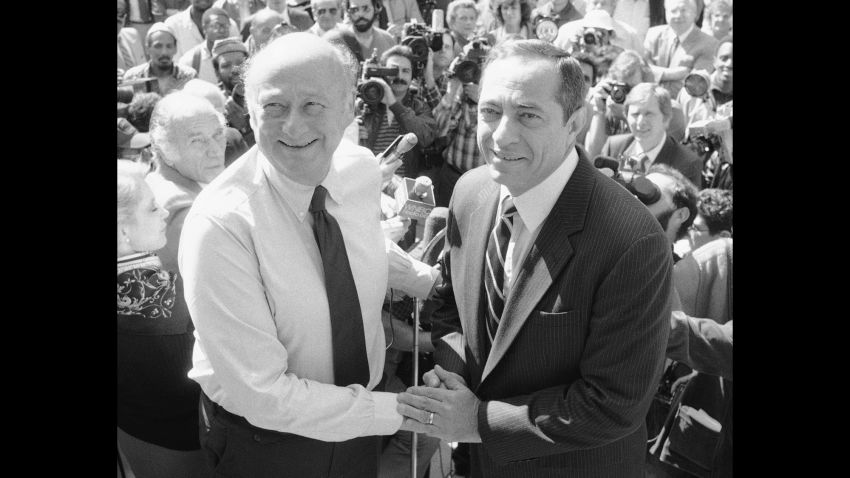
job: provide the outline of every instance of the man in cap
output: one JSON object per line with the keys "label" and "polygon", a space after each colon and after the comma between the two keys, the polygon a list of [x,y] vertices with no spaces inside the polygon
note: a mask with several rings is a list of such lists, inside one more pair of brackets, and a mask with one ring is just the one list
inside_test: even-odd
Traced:
{"label": "man in cap", "polygon": [[206,10],[202,16],[202,21],[205,37],[205,41],[193,47],[187,51],[180,57],[179,62],[182,65],[190,66],[198,72],[197,78],[207,81],[214,84],[218,82],[212,63],[212,48],[216,41],[227,38],[230,19],[226,11],[220,8],[213,7]]}
{"label": "man in cap", "polygon": [[117,118],[117,159],[125,159],[148,162],[150,161],[150,149],[151,142],[149,134],[140,132],[125,118]]}
{"label": "man in cap", "polygon": [[610,37],[610,43],[625,50],[629,49],[635,51],[639,54],[643,55],[643,45],[634,28],[624,23],[612,18],[618,0],[590,0],[587,4],[587,12],[582,19],[569,22],[561,26],[554,44],[566,50],[570,49],[572,45],[583,32],[587,28],[603,29],[612,33]]}
{"label": "man in cap", "polygon": [[[177,50],[175,56],[179,58],[189,50],[199,44],[203,43],[205,36],[205,32],[203,24],[203,13],[212,6],[213,0],[191,0],[191,5],[184,10],[167,18],[164,23],[170,27],[174,33],[177,40]],[[229,23],[229,32],[223,37],[239,36],[239,29],[234,21],[230,18]]]}
{"label": "man in cap", "polygon": [[224,109],[224,113],[228,126],[237,130],[242,136],[249,147],[254,145],[255,141],[249,120],[244,98],[244,89],[239,71],[248,57],[248,51],[245,45],[237,38],[228,38],[216,42],[212,50],[213,58],[212,62],[218,82],[218,86],[224,94],[226,98]]}
{"label": "man in cap", "polygon": [[[174,90],[178,90],[187,82],[196,77],[196,71],[189,66],[184,66],[173,62],[173,58],[177,49],[177,39],[172,30],[163,23],[157,22],[149,29],[146,38],[146,45],[147,53],[150,58],[148,62],[134,67],[125,72],[123,79],[125,83],[134,80],[141,80],[132,85],[134,91],[141,91],[156,92],[163,96]],[[140,81],[149,77],[152,81]]]}

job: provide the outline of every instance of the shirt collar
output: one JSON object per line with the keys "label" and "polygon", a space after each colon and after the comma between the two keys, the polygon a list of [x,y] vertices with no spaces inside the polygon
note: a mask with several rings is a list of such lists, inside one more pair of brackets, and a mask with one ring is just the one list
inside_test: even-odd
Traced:
{"label": "shirt collar", "polygon": [[633,141],[631,146],[629,149],[631,150],[630,155],[637,156],[644,154],[648,157],[647,167],[655,161],[655,159],[664,145],[666,141],[667,137],[666,132],[664,135],[658,143],[658,144],[648,151],[643,151],[641,146],[637,139]]}
{"label": "shirt collar", "polygon": [[[263,172],[271,186],[284,200],[287,205],[294,213],[299,222],[303,222],[309,212],[309,208],[315,188],[298,183],[294,181],[276,169],[258,148],[257,155]],[[328,197],[339,205],[343,205],[345,189],[334,159],[332,159],[331,166],[328,173],[320,184],[328,190]]]}
{"label": "shirt collar", "polygon": [[[539,228],[548,216],[565,187],[577,165],[579,158],[574,146],[559,167],[544,180],[519,196],[514,196],[513,201],[522,220],[528,230],[533,233]],[[504,198],[510,194],[506,186],[502,185],[500,189],[500,213]]]}
{"label": "shirt collar", "polygon": [[695,26],[696,25],[692,23],[691,27],[682,34],[678,36],[679,42],[683,44],[685,40],[690,33],[694,30]]}

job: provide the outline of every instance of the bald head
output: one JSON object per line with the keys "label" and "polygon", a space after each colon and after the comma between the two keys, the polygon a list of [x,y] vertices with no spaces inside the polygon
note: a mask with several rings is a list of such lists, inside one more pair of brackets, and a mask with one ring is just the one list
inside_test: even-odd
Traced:
{"label": "bald head", "polygon": [[281,24],[284,20],[283,16],[279,13],[270,9],[262,9],[254,14],[251,20],[250,32],[257,46],[261,47],[268,42],[272,35],[274,27]]}
{"label": "bald head", "polygon": [[291,82],[295,83],[294,75],[301,77],[307,82],[321,84],[337,95],[347,95],[353,92],[354,85],[347,79],[351,76],[348,69],[346,60],[340,51],[327,41],[315,35],[304,32],[296,32],[277,38],[250,59],[245,78],[246,97],[251,101],[256,100],[256,88],[258,84],[265,82],[285,71],[293,76]]}
{"label": "bald head", "polygon": [[260,151],[280,173],[301,184],[312,186],[319,184],[328,173],[334,153],[343,137],[344,130],[353,120],[354,78],[346,69],[345,59],[340,51],[325,40],[310,33],[296,32],[274,39],[250,60],[245,79],[246,99],[250,114],[250,119]]}

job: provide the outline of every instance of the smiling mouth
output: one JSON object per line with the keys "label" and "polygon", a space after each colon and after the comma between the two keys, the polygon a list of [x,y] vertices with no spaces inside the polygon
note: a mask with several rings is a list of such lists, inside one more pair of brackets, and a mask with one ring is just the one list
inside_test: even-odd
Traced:
{"label": "smiling mouth", "polygon": [[503,153],[498,153],[494,152],[494,154],[500,161],[509,162],[515,162],[525,158],[519,156],[511,155],[507,155]]}
{"label": "smiling mouth", "polygon": [[279,140],[280,143],[289,148],[298,149],[302,149],[307,147],[311,145],[317,141],[317,139],[315,139],[304,145],[292,145],[285,142],[281,140]]}

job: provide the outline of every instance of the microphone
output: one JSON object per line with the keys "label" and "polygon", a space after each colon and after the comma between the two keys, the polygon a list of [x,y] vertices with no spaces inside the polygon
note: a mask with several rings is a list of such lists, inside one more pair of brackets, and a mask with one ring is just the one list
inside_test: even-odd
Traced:
{"label": "microphone", "polygon": [[435,206],[434,191],[431,179],[426,176],[421,176],[415,179],[405,177],[395,193],[398,215],[402,217],[413,219],[426,219]]}
{"label": "microphone", "polygon": [[381,164],[391,163],[405,153],[412,149],[418,142],[418,137],[413,133],[412,132],[398,136],[381,154]]}
{"label": "microphone", "polygon": [[595,158],[593,163],[595,168],[599,169],[602,173],[609,177],[617,176],[619,166],[619,162],[615,159],[607,156],[600,155]]}

